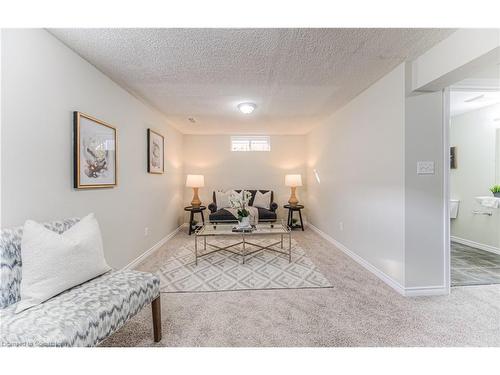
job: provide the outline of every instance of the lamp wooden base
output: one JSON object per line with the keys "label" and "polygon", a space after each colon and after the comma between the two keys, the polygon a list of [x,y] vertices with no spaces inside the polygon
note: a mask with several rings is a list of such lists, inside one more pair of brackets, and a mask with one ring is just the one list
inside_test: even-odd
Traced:
{"label": "lamp wooden base", "polygon": [[191,202],[191,206],[196,207],[200,207],[201,203],[201,201],[198,195],[198,189],[200,188],[194,187],[193,190],[193,198]]}
{"label": "lamp wooden base", "polygon": [[299,202],[296,196],[296,187],[291,187],[291,195],[288,201],[289,204],[293,206],[296,206],[298,203]]}

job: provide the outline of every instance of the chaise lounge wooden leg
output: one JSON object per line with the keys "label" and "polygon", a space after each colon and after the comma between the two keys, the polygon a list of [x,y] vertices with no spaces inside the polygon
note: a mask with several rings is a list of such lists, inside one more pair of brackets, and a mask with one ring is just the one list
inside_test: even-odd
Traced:
{"label": "chaise lounge wooden leg", "polygon": [[162,337],[161,326],[161,307],[160,296],[157,297],[157,298],[153,300],[151,305],[152,307],[153,330],[154,336],[154,342],[158,342],[160,341]]}

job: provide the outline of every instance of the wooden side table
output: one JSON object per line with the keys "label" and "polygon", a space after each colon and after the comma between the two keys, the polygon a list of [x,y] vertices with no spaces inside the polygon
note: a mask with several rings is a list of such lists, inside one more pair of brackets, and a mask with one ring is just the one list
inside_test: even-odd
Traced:
{"label": "wooden side table", "polygon": [[[303,205],[290,205],[288,204],[283,206],[285,207],[283,208],[288,209],[288,214],[287,225],[292,229],[301,228],[302,231],[304,231],[303,221],[301,213],[301,209],[305,208],[304,207]],[[293,225],[293,213],[298,210],[300,221],[300,225]]]}
{"label": "wooden side table", "polygon": [[194,206],[188,206],[184,207],[184,210],[190,212],[189,227],[189,235],[191,235],[193,231],[193,227],[194,215],[196,213],[200,213],[201,215],[202,223],[205,224],[204,220],[204,216],[203,212],[206,208],[206,206],[192,207]]}

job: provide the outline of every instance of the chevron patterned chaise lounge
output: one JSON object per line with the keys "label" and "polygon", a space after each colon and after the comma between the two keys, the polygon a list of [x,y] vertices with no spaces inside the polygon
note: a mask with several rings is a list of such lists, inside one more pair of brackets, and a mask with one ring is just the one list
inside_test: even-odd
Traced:
{"label": "chevron patterned chaise lounge", "polygon": [[[0,240],[1,283],[0,296],[0,346],[95,346],[119,329],[128,320],[148,304],[152,303],[154,342],[161,341],[160,293],[158,277],[152,274],[136,271],[112,271],[68,290],[38,305],[15,315],[15,306],[20,297],[21,265],[21,254],[20,249],[23,226],[12,229],[2,229]],[[80,220],[75,218],[56,222],[44,223],[45,227],[61,234]]]}

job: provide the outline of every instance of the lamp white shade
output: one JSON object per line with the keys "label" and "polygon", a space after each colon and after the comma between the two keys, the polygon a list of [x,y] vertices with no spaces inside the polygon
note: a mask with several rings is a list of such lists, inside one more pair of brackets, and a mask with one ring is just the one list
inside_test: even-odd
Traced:
{"label": "lamp white shade", "polygon": [[286,186],[295,187],[302,186],[302,182],[301,175],[299,174],[289,174],[285,176],[285,184]]}
{"label": "lamp white shade", "polygon": [[204,187],[204,176],[202,175],[187,175],[186,182],[186,186],[195,188]]}

